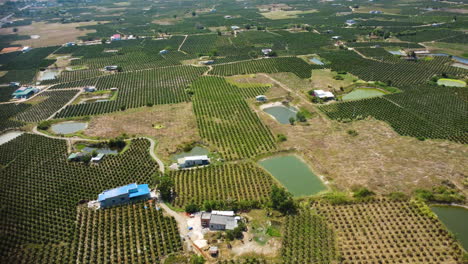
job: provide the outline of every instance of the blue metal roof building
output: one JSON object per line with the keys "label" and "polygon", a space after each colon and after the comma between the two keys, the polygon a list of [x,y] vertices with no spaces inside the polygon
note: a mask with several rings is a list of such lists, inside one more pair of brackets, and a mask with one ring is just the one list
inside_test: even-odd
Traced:
{"label": "blue metal roof building", "polygon": [[150,190],[148,184],[139,184],[133,183],[127,185],[104,191],[98,197],[98,201],[103,208],[109,207],[126,203],[134,201],[146,199],[150,198]]}

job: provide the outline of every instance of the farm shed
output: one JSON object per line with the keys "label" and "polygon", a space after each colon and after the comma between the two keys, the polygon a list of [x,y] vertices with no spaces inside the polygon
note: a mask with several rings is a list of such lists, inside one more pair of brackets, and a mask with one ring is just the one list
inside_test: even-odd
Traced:
{"label": "farm shed", "polygon": [[133,183],[127,185],[118,187],[113,189],[103,191],[98,197],[98,201],[103,209],[104,208],[117,205],[139,200],[148,199],[150,198],[150,190],[147,184],[139,184]]}
{"label": "farm shed", "polygon": [[116,41],[121,40],[121,35],[119,34],[115,34],[113,35],[112,35],[110,39],[112,40],[110,41]]}
{"label": "farm shed", "polygon": [[333,99],[334,97],[333,93],[327,91],[319,90],[314,90],[314,96],[319,98],[322,99]]}
{"label": "farm shed", "polygon": [[210,160],[207,155],[201,155],[199,156],[191,156],[178,159],[178,163],[179,167],[184,168],[201,165],[208,165],[210,162]]}
{"label": "farm shed", "polygon": [[16,99],[24,99],[28,98],[39,91],[37,88],[31,87],[22,87],[13,92],[12,97]]}
{"label": "farm shed", "polygon": [[113,65],[109,66],[105,66],[104,69],[107,71],[115,71],[119,68],[118,67],[117,65]]}
{"label": "farm shed", "polygon": [[9,87],[19,87],[20,86],[20,82],[10,82],[9,85]]}
{"label": "farm shed", "polygon": [[262,49],[261,52],[266,56],[268,56],[272,51],[272,49]]}
{"label": "farm shed", "polygon": [[100,162],[105,155],[104,153],[98,153],[96,156],[91,158],[91,162],[97,163]]}
{"label": "farm shed", "polygon": [[356,22],[356,21],[351,19],[346,21],[346,25],[351,26],[357,23]]}
{"label": "farm shed", "polygon": [[159,50],[159,54],[161,54],[161,55],[169,53],[169,51],[165,49],[160,51]]}
{"label": "farm shed", "polygon": [[260,95],[256,96],[256,101],[260,102],[264,102],[267,101],[267,97],[264,95]]}
{"label": "farm shed", "polygon": [[231,29],[234,30],[238,30],[241,28],[238,26],[231,26]]}
{"label": "farm shed", "polygon": [[95,92],[96,91],[96,87],[94,86],[88,86],[84,88],[84,91],[87,92]]}
{"label": "farm shed", "polygon": [[217,211],[213,210],[210,214],[210,212],[203,212],[201,216],[201,223],[202,227],[207,228],[211,230],[232,230],[237,227],[237,225],[238,217],[236,217],[234,211]]}
{"label": "farm shed", "polygon": [[32,48],[28,46],[26,46],[22,48],[22,52],[25,53],[31,50]]}
{"label": "farm shed", "polygon": [[84,158],[85,154],[80,152],[76,152],[78,153],[72,153],[68,156],[67,160],[70,161],[79,162]]}
{"label": "farm shed", "polygon": [[8,53],[12,52],[21,51],[22,49],[22,47],[5,47],[7,48],[3,48],[0,53]]}

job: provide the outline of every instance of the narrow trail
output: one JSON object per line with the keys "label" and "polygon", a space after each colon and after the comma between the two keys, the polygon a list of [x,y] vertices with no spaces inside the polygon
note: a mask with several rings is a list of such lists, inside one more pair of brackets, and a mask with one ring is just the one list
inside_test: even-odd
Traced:
{"label": "narrow trail", "polygon": [[188,35],[184,35],[185,37],[181,44],[179,45],[178,50],[178,51],[183,53],[186,54],[188,54],[186,52],[181,50],[181,49],[188,37]]}
{"label": "narrow trail", "polygon": [[213,66],[209,65],[208,68],[208,70],[203,73],[202,76],[206,76],[210,74],[208,73],[213,70]]}
{"label": "narrow trail", "polygon": [[[82,94],[84,90],[80,89],[75,89],[78,90],[79,90],[76,95],[59,109],[46,119],[46,120],[50,120],[51,119],[58,113],[64,109],[73,102]],[[74,88],[73,90],[75,90]]]}

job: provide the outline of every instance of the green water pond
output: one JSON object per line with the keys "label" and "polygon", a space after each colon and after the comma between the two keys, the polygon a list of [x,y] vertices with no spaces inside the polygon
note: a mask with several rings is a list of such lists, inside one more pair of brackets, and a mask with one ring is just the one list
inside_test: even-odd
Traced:
{"label": "green water pond", "polygon": [[264,111],[272,116],[279,122],[282,124],[289,124],[289,119],[292,117],[296,118],[296,115],[298,111],[297,108],[293,107],[292,106],[288,107],[281,105],[279,106],[274,106],[265,108]]}
{"label": "green water pond", "polygon": [[271,174],[292,194],[297,197],[313,195],[325,190],[326,190],[326,186],[322,182],[319,177],[314,174],[308,166],[308,165],[294,155],[289,155],[287,156],[279,156],[266,159],[259,162],[259,165],[269,172]]}
{"label": "green water pond", "polygon": [[354,89],[353,91],[347,94],[342,97],[343,101],[357,100],[362,99],[380,96],[385,95],[386,94],[382,91],[378,89],[366,88],[357,88],[359,89]]}
{"label": "green water pond", "polygon": [[450,206],[432,206],[431,208],[432,210],[444,224],[456,237],[461,243],[465,250],[468,250],[468,209],[460,207]]}

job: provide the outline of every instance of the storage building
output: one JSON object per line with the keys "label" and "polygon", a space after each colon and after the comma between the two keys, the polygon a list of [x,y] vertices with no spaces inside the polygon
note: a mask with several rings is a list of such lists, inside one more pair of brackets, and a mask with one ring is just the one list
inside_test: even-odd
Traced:
{"label": "storage building", "polygon": [[139,184],[133,183],[127,185],[104,191],[98,197],[98,201],[101,207],[105,208],[126,203],[140,200],[149,199],[150,197],[150,190],[147,184]]}

